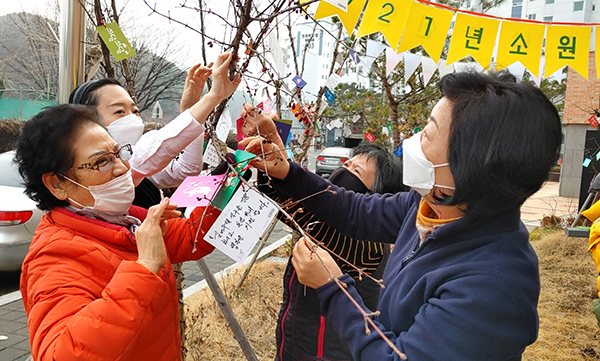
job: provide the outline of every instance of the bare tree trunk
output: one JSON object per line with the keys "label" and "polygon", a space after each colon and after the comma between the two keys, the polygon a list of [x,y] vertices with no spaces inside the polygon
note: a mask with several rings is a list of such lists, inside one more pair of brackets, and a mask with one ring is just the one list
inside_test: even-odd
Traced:
{"label": "bare tree trunk", "polygon": [[178,293],[179,309],[179,324],[181,339],[181,350],[182,360],[186,359],[187,350],[186,345],[186,324],[184,304],[183,300],[182,283],[185,278],[182,269],[182,263],[172,264],[176,280],[176,285]]}
{"label": "bare tree trunk", "polygon": [[395,149],[400,143],[400,126],[398,116],[398,107],[399,103],[396,99],[392,92],[391,86],[388,81],[387,77],[381,70],[376,62],[373,62],[373,68],[374,72],[379,76],[382,82],[383,87],[390,106],[391,113],[390,114],[390,121],[392,125],[393,149]]}
{"label": "bare tree trunk", "polygon": [[[122,59],[121,62],[123,70],[123,75],[125,79],[126,83],[126,89],[131,97],[135,99],[136,95],[135,86],[135,81],[133,77],[129,68],[129,63],[128,59]],[[116,5],[115,0],[111,0],[111,6],[113,14],[114,19],[117,24],[119,23],[119,16]]]}
{"label": "bare tree trunk", "polygon": [[[103,58],[103,67],[108,77],[115,78],[115,72],[111,62],[110,54],[109,50],[103,41],[100,41],[100,45],[102,50]],[[96,18],[96,24],[104,23],[104,17],[102,11],[100,0],[94,0],[94,11]]]}
{"label": "bare tree trunk", "polygon": [[230,327],[244,354],[249,361],[258,361],[253,349],[245,335],[230,306],[218,283],[212,274],[204,259],[199,259],[197,263],[203,274],[214,296]]}
{"label": "bare tree trunk", "polygon": [[[201,33],[200,33],[202,41],[201,47],[202,51],[202,58],[203,64],[204,66],[208,65],[208,63],[206,53],[206,42],[205,31],[204,16],[203,5],[202,0],[198,0],[198,4],[200,21],[200,25]],[[209,90],[211,88],[212,84],[212,80],[213,79],[209,78],[206,83]]]}

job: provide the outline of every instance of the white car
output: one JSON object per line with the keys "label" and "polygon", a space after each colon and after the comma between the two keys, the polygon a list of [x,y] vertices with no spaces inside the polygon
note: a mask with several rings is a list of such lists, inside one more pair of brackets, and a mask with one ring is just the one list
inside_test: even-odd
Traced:
{"label": "white car", "polygon": [[24,190],[23,181],[18,172],[17,166],[12,162],[15,152],[11,151],[0,154],[0,271],[15,271],[20,270],[23,261],[27,253],[35,231],[44,212],[37,208],[34,202],[25,195]]}
{"label": "white car", "polygon": [[335,170],[340,167],[349,159],[353,157],[354,149],[350,148],[342,147],[328,147],[323,150],[317,157],[316,164],[315,173],[319,175],[329,175]]}

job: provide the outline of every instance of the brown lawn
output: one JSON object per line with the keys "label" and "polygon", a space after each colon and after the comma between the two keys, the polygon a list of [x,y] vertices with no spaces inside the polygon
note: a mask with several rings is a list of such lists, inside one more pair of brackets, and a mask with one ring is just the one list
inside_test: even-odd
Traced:
{"label": "brown lawn", "polygon": [[[532,243],[539,257],[542,287],[539,304],[540,324],[539,340],[526,350],[523,359],[528,361],[547,360],[595,360],[600,358],[599,328],[592,309],[592,304],[597,292],[595,284],[596,271],[590,255],[586,253],[587,239],[570,238],[560,247],[564,232],[560,231],[533,231]],[[243,270],[239,270],[221,279],[220,283],[259,360],[273,360],[275,353],[275,325],[281,303],[282,277],[285,264],[273,262],[260,262],[253,269],[240,290],[234,288]],[[187,335],[187,360],[246,360],[243,355],[210,291],[206,289],[186,299]]]}

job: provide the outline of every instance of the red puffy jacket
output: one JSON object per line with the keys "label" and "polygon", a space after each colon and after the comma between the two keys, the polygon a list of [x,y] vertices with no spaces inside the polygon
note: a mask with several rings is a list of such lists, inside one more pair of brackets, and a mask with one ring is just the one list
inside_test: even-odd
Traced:
{"label": "red puffy jacket", "polygon": [[[157,276],[137,262],[137,249],[134,237],[126,228],[101,221],[82,217],[63,208],[55,208],[42,217],[23,265],[20,285],[28,320],[32,357],[36,360],[181,360],[180,345],[178,298],[171,264],[189,260],[197,260],[215,249],[203,239],[200,231],[196,249],[193,253],[193,241],[201,222],[193,223],[203,216],[204,208],[197,208],[188,219],[172,219],[168,221],[168,230],[164,237],[169,260]],[[202,220],[201,228],[206,233],[221,212],[210,207]],[[146,217],[146,209],[133,206],[128,213],[142,220]]]}

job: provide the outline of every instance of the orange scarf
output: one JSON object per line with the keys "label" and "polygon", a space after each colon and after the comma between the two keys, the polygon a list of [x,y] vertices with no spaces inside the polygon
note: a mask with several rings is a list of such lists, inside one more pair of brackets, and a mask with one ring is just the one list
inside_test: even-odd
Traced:
{"label": "orange scarf", "polygon": [[420,203],[416,218],[416,227],[419,233],[420,239],[422,241],[430,235],[432,231],[461,217],[452,218],[448,219],[439,219],[435,212],[431,209],[428,203],[421,199]]}

